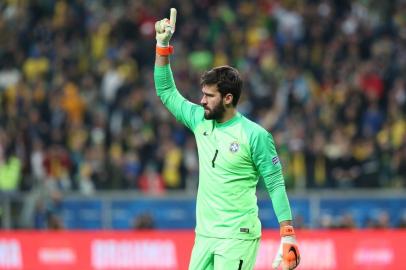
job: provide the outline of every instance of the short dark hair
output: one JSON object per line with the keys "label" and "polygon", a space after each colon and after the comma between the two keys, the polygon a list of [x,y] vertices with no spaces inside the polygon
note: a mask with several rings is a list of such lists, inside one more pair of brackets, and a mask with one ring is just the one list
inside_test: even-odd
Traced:
{"label": "short dark hair", "polygon": [[242,80],[239,73],[235,68],[228,66],[219,66],[207,71],[202,75],[201,80],[201,86],[210,85],[216,85],[222,97],[229,93],[233,95],[233,99],[232,103],[234,107],[236,106],[240,97],[243,84]]}

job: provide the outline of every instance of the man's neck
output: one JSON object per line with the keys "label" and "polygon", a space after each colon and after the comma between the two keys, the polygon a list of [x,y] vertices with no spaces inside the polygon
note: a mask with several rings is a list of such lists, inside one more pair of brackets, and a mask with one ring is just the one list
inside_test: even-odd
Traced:
{"label": "man's neck", "polygon": [[227,109],[226,110],[224,113],[222,118],[217,120],[215,120],[219,123],[224,123],[231,119],[236,115],[237,111],[237,110],[234,106],[233,108]]}

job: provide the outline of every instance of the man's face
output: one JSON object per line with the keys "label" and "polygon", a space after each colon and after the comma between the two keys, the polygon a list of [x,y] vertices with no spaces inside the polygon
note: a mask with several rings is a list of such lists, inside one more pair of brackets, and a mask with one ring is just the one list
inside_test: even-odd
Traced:
{"label": "man's face", "polygon": [[218,90],[216,85],[205,85],[202,89],[203,96],[200,102],[204,109],[204,115],[205,119],[210,120],[212,119],[217,120],[222,118],[223,116],[225,111],[225,107],[223,103],[223,99],[221,96],[220,92]]}

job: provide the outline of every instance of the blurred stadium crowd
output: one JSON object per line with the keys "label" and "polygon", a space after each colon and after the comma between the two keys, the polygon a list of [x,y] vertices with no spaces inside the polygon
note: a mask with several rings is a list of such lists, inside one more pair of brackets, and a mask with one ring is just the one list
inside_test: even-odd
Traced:
{"label": "blurred stadium crowd", "polygon": [[239,110],[272,132],[282,159],[288,188],[302,190],[306,188],[356,188],[405,187],[406,180],[406,1],[385,1],[375,0],[221,1],[99,0],[44,1],[7,0],[0,3],[0,191],[29,190],[44,186],[56,196],[62,192],[76,190],[84,194],[92,194],[95,190],[132,189],[158,194],[170,189],[195,191],[197,183],[198,165],[194,139],[189,131],[175,121],[156,98],[153,82],[153,63],[155,51],[154,22],[167,14],[171,6],[177,7],[179,15],[177,29],[172,42],[175,48],[172,64],[178,88],[189,99],[199,103],[200,91],[199,81],[202,71],[218,65],[230,64],[238,68],[244,79],[244,91]]}

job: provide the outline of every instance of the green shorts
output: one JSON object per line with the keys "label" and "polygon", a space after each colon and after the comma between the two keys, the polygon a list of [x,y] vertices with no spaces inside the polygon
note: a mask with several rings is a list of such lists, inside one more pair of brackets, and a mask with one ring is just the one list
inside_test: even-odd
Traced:
{"label": "green shorts", "polygon": [[247,240],[235,239],[227,239],[213,238],[196,235],[195,241],[188,270],[252,270],[254,267],[258,250],[260,239]]}

